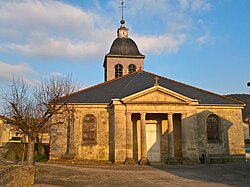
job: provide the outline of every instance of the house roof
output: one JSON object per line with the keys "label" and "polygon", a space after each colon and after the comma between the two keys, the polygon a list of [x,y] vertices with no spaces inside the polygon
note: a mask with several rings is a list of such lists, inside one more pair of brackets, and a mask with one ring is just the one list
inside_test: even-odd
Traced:
{"label": "house roof", "polygon": [[244,103],[236,100],[207,91],[175,81],[164,77],[141,70],[135,72],[116,79],[111,80],[88,88],[78,91],[70,95],[70,96],[67,100],[68,103],[86,103],[90,104],[91,103],[95,104],[102,103],[110,103],[112,99],[121,99],[131,95],[147,89],[153,87],[155,83],[155,77],[159,78],[158,82],[159,86],[161,86],[165,88],[178,93],[189,98],[198,100],[200,104],[223,105],[243,105]]}

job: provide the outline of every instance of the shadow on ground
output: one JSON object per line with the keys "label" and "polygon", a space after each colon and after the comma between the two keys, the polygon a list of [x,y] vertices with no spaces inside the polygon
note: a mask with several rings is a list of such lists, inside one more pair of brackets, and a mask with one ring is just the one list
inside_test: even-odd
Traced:
{"label": "shadow on ground", "polygon": [[250,161],[246,162],[235,163],[221,164],[214,164],[189,166],[179,165],[174,166],[158,164],[151,164],[151,167],[158,169],[165,172],[170,173],[176,176],[187,179],[198,181],[210,182],[214,183],[218,183],[230,185],[243,186],[250,186]]}

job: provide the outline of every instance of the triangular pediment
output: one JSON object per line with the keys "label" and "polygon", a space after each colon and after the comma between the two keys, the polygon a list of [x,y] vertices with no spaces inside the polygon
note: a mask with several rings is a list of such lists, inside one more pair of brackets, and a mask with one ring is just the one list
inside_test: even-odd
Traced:
{"label": "triangular pediment", "polygon": [[153,87],[148,89],[134,94],[122,99],[123,102],[128,103],[175,103],[182,104],[180,103],[187,104],[196,101],[187,97],[172,91],[160,86],[155,86]]}

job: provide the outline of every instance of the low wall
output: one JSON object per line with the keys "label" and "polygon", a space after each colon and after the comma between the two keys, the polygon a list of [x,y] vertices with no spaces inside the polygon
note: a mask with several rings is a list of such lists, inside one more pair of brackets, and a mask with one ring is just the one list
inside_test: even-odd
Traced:
{"label": "low wall", "polygon": [[[7,142],[3,148],[0,149],[5,149],[5,153],[2,155],[1,155],[4,159],[13,160],[22,160],[23,156],[25,161],[27,156],[27,151],[28,145],[27,143],[15,142]],[[48,160],[49,152],[49,144],[40,144],[40,147],[39,147],[41,155],[45,155]],[[36,142],[35,147],[35,156],[38,155],[38,145]]]}
{"label": "low wall", "polygon": [[34,184],[34,180],[35,170],[34,166],[8,166],[10,167],[1,168],[0,171],[0,186],[13,187],[17,187],[26,186],[28,187],[33,185]]}

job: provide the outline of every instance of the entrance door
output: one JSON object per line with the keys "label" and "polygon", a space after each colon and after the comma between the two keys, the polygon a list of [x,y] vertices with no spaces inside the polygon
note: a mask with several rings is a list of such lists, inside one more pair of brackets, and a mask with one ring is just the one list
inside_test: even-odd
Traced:
{"label": "entrance door", "polygon": [[160,128],[159,124],[155,123],[147,123],[146,126],[146,130],[147,148],[147,156],[150,162],[161,162],[160,145]]}

